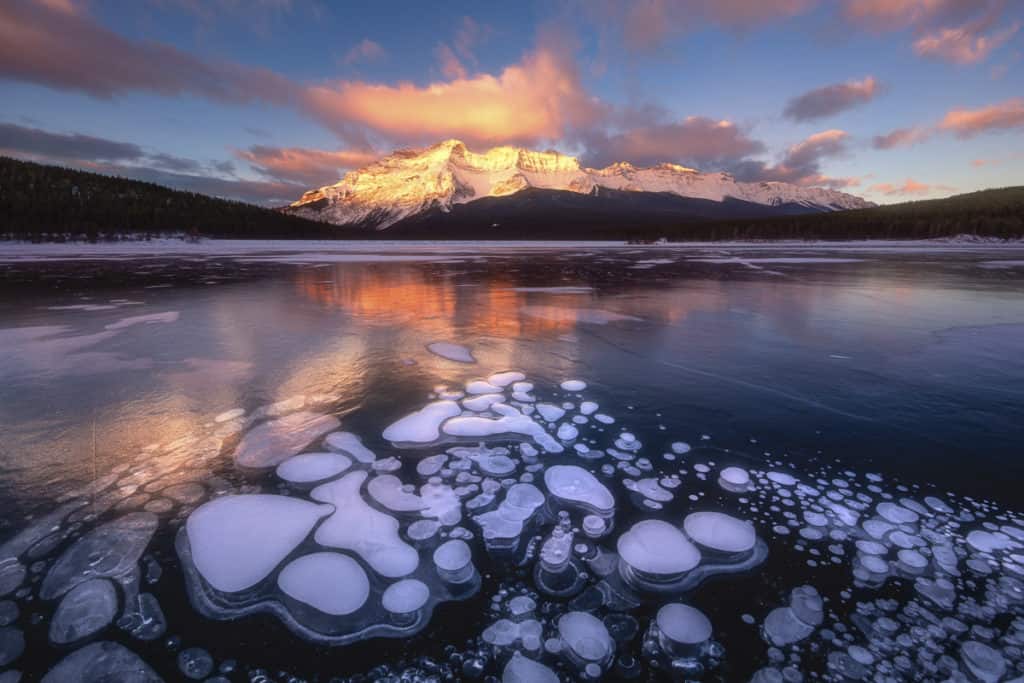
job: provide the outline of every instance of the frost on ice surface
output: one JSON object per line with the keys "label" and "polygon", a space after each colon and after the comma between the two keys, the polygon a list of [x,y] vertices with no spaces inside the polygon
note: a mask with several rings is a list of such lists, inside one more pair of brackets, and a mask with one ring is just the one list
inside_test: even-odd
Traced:
{"label": "frost on ice surface", "polygon": [[235,450],[234,455],[235,462],[241,466],[252,468],[262,468],[273,467],[301,451],[317,439],[338,427],[340,423],[336,417],[309,412],[298,412],[257,425],[245,434]]}
{"label": "frost on ice surface", "polygon": [[123,646],[113,642],[103,641],[88,645],[69,654],[50,670],[43,679],[43,683],[114,683],[161,683],[162,679],[138,656]]}
{"label": "frost on ice surface", "polygon": [[449,400],[432,402],[421,409],[394,422],[384,430],[383,435],[385,439],[394,443],[431,443],[439,439],[441,426],[444,421],[460,414],[461,410],[457,402]]}
{"label": "frost on ice surface", "polygon": [[701,559],[700,552],[684,535],[679,529],[664,521],[653,519],[639,521],[619,537],[617,546],[620,557],[632,569],[645,575],[652,576],[676,577],[696,567]]}
{"label": "frost on ice surface", "polygon": [[354,560],[346,555],[330,552],[320,552],[298,557],[283,568],[278,577],[278,584],[284,593],[327,614],[334,615],[347,615],[359,609],[367,600],[370,589],[368,577],[360,565]]}
{"label": "frost on ice surface", "polygon": [[427,344],[426,348],[432,353],[448,360],[464,363],[477,363],[469,348],[458,344],[440,341]]}
{"label": "frost on ice surface", "polygon": [[315,500],[333,505],[336,509],[317,529],[315,536],[317,543],[328,547],[350,550],[356,553],[380,575],[391,578],[403,577],[415,571],[419,561],[417,552],[402,540],[398,533],[399,524],[395,518],[380,512],[366,504],[360,494],[360,489],[367,476],[366,472],[352,472],[338,480],[315,488],[310,495]]}
{"label": "frost on ice surface", "polygon": [[334,477],[350,468],[353,462],[346,455],[330,452],[308,453],[296,455],[281,463],[276,470],[277,476],[286,481],[299,484],[307,484],[322,481]]}
{"label": "frost on ice surface", "polygon": [[333,511],[332,507],[283,496],[256,494],[217,498],[199,507],[189,517],[186,526],[194,564],[201,575],[215,589],[227,592],[236,592],[252,587],[268,576],[308,535],[319,520]]}
{"label": "frost on ice surface", "polygon": [[589,472],[581,467],[570,465],[556,465],[545,470],[544,477],[545,484],[552,495],[566,503],[580,506],[593,513],[601,515],[609,515],[614,509],[615,503],[614,498],[608,489]]}
{"label": "frost on ice surface", "polygon": [[753,525],[746,521],[737,519],[721,512],[693,512],[684,519],[684,529],[687,535],[701,546],[724,553],[744,553],[752,551],[756,542],[756,535]]}

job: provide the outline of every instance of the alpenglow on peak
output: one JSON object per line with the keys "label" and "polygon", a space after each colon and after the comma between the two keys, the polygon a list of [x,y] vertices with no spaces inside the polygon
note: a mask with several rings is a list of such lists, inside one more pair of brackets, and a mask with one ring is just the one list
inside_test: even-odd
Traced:
{"label": "alpenglow on peak", "polygon": [[507,197],[530,188],[594,195],[605,189],[614,191],[660,193],[719,202],[731,199],[765,206],[794,205],[817,211],[830,211],[874,206],[864,199],[834,190],[776,182],[737,182],[729,173],[706,173],[668,162],[649,167],[636,167],[627,162],[617,162],[600,169],[583,167],[577,158],[554,151],[536,151],[514,146],[498,146],[481,153],[473,152],[460,140],[450,139],[426,148],[399,150],[345,176],[335,184],[308,191],[287,210],[301,216],[340,225],[358,225],[380,230],[430,210],[450,211],[453,206],[488,197]]}

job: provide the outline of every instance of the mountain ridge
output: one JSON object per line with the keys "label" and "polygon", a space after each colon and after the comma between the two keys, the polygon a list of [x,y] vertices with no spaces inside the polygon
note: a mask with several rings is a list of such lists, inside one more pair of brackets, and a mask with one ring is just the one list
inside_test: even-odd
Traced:
{"label": "mountain ridge", "polygon": [[706,173],[668,162],[641,168],[626,162],[617,162],[596,170],[582,165],[577,158],[552,151],[536,151],[513,146],[494,147],[482,153],[473,152],[460,140],[450,139],[429,147],[398,151],[360,169],[350,171],[338,183],[308,191],[285,210],[299,216],[340,225],[369,227],[380,230],[432,210],[451,211],[453,207],[489,197],[510,197],[530,188],[593,195],[605,190],[626,192],[667,194],[722,203],[728,198],[765,208],[763,215],[778,215],[777,206],[802,206],[811,211],[830,211],[873,207],[873,202],[835,190],[768,181],[750,183],[738,182],[728,172]]}

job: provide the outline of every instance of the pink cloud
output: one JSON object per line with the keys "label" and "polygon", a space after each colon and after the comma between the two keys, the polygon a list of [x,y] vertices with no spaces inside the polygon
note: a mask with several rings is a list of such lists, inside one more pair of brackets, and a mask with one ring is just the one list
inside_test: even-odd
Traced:
{"label": "pink cloud", "polygon": [[982,33],[989,22],[986,18],[984,22],[973,22],[954,28],[944,28],[924,36],[915,41],[913,45],[915,52],[920,56],[933,58],[958,64],[973,64],[986,60],[990,53],[1010,40],[1020,30],[1020,23],[1015,23],[1003,29],[987,34]]}
{"label": "pink cloud", "polygon": [[986,8],[992,4],[992,0],[845,0],[843,11],[846,17],[868,28],[875,30],[899,30],[910,27],[919,27],[939,22],[960,19],[973,12]]}
{"label": "pink cloud", "polygon": [[825,117],[869,102],[881,92],[881,86],[874,77],[868,76],[861,80],[829,85],[809,91],[791,100],[784,109],[784,115],[796,121],[802,121]]}
{"label": "pink cloud", "polygon": [[939,128],[952,133],[962,138],[968,138],[983,132],[994,130],[1001,130],[1024,127],[1024,98],[1013,98],[1004,102],[977,109],[955,109],[947,113],[939,124]]}
{"label": "pink cloud", "polygon": [[376,42],[369,39],[364,39],[348,50],[341,60],[343,64],[349,65],[364,62],[376,61],[382,59],[386,54],[384,48]]}
{"label": "pink cloud", "polygon": [[887,134],[883,135],[875,136],[873,140],[873,147],[877,149],[890,149],[898,147],[909,146],[916,144],[928,138],[931,133],[927,128],[917,127],[896,129]]}
{"label": "pink cloud", "polygon": [[442,43],[435,48],[435,56],[437,57],[442,74],[447,78],[452,80],[461,79],[466,79],[468,74],[466,69],[453,49],[446,44]]}
{"label": "pink cloud", "polygon": [[372,151],[344,150],[333,151],[298,148],[285,148],[257,145],[245,150],[236,150],[236,156],[248,162],[262,175],[286,182],[301,183],[309,187],[318,187],[335,182],[340,178],[341,170],[362,167],[377,159],[378,155]]}
{"label": "pink cloud", "polygon": [[632,127],[612,135],[593,133],[586,141],[590,156],[588,161],[601,166],[619,161],[627,161],[640,165],[650,165],[667,161],[703,166],[709,164],[721,164],[763,151],[763,144],[750,138],[746,133],[732,122],[692,116],[678,122],[654,123]]}

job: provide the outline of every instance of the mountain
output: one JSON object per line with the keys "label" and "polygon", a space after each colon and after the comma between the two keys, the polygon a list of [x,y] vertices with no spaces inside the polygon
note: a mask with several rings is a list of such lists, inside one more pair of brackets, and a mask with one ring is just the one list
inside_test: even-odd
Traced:
{"label": "mountain", "polygon": [[65,239],[115,237],[126,235],[156,236],[169,234],[243,238],[335,237],[338,231],[336,227],[240,202],[215,198],[196,193],[174,190],[152,183],[18,160],[0,156],[0,238],[5,237],[58,240]]}
{"label": "mountain", "polygon": [[[571,206],[586,214],[620,213],[629,208],[635,211],[651,210],[663,217],[674,212],[678,217],[707,218],[749,217],[843,210],[875,206],[859,197],[829,189],[804,187],[780,182],[740,183],[727,173],[705,173],[670,163],[640,168],[622,161],[598,170],[582,166],[576,158],[554,152],[539,152],[510,146],[496,147],[484,153],[472,152],[459,140],[448,140],[424,149],[399,151],[361,169],[347,173],[339,183],[307,192],[286,210],[291,214],[340,225],[383,229],[429,215],[439,218],[459,207],[490,199],[486,206],[497,211],[512,197],[515,205],[522,207],[521,194],[529,190],[568,195],[561,200],[551,200],[565,210]],[[539,213],[534,218],[545,221],[551,217]],[[691,201],[673,203],[674,198]]]}

